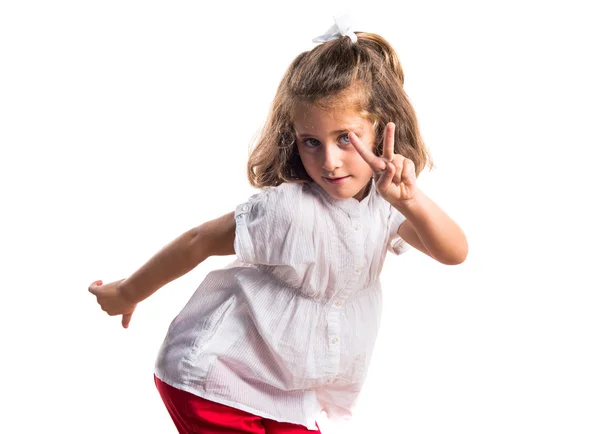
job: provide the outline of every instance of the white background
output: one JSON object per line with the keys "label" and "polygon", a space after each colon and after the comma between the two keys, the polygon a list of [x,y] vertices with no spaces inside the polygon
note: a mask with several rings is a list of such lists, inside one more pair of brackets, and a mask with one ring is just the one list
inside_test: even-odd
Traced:
{"label": "white background", "polygon": [[327,31],[336,12],[349,11],[361,16],[364,30],[380,33],[395,47],[405,70],[407,88],[437,167],[419,178],[420,187],[458,221],[469,237],[470,253],[461,266],[446,267],[414,251],[400,257],[389,256],[382,277],[385,295],[384,319],[369,377],[353,421],[344,426],[321,421],[323,433],[476,433],[600,433],[600,298],[597,272],[599,233],[598,229],[599,83],[597,14],[592,13],[592,1],[409,1],[245,3],[184,1],[15,1],[0,2],[0,224],[2,414],[1,433],[175,433],[175,429],[152,382],[154,359],[168,326],[206,274],[233,258],[212,258],[139,305],[128,330],[101,311],[86,287],[97,278],[107,282],[126,277],[169,241],[191,227],[228,212],[254,192],[244,175],[249,145],[264,121],[275,89],[288,64],[299,52],[313,48],[312,38]]}

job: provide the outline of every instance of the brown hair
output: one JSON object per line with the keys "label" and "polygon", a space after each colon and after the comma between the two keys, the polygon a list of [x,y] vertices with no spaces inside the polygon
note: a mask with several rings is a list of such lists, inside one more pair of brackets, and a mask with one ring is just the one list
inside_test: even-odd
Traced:
{"label": "brown hair", "polygon": [[323,108],[353,107],[359,115],[372,121],[375,129],[375,154],[382,155],[383,135],[386,124],[392,122],[396,123],[394,152],[409,158],[414,162],[417,176],[426,165],[432,167],[431,159],[421,137],[415,112],[403,89],[404,75],[397,55],[388,42],[377,34],[360,32],[356,44],[346,37],[324,43],[297,56],[288,68],[278,88],[267,120],[250,155],[247,168],[250,184],[259,188],[278,185],[284,182],[294,182],[311,180],[301,162],[296,145],[296,138],[292,123],[292,113],[299,102],[308,102]]}

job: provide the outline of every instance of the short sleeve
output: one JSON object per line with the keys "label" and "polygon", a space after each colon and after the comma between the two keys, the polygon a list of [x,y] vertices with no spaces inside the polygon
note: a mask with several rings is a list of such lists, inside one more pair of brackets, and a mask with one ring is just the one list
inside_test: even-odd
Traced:
{"label": "short sleeve", "polygon": [[236,229],[234,243],[234,249],[239,260],[245,263],[275,265],[281,263],[284,246],[294,213],[294,195],[288,187],[281,186],[270,188],[250,197],[248,201],[237,206],[235,212]]}
{"label": "short sleeve", "polygon": [[408,251],[411,247],[407,242],[400,237],[397,233],[401,225],[406,219],[397,209],[390,205],[390,221],[388,239],[387,250],[395,255],[399,255]]}

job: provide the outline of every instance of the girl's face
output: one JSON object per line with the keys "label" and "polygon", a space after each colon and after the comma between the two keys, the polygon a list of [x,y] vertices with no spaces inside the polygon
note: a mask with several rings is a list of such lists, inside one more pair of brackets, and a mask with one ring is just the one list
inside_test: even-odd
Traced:
{"label": "girl's face", "polygon": [[322,109],[308,103],[300,103],[294,114],[293,125],[296,135],[296,142],[301,160],[306,171],[311,178],[315,182],[332,197],[339,199],[346,199],[352,197],[358,200],[363,199],[368,184],[373,175],[373,171],[356,150],[349,140],[348,134],[351,130],[360,138],[365,145],[373,149],[375,134],[372,122],[361,117],[351,110],[338,109],[334,111]]}

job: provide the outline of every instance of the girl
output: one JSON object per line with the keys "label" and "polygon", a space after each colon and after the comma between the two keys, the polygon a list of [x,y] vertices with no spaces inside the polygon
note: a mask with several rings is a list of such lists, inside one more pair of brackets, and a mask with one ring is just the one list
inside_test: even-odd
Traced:
{"label": "girl", "polygon": [[171,281],[188,272],[211,255],[238,255],[226,269],[210,272],[178,316],[172,322],[158,356],[155,371],[155,384],[180,433],[293,433],[319,430],[314,421],[322,410],[331,418],[348,417],[365,379],[379,324],[381,305],[380,273],[387,250],[400,255],[409,245],[444,264],[460,264],[467,255],[467,240],[459,227],[416,186],[416,177],[430,160],[420,135],[415,114],[403,89],[403,73],[395,51],[382,37],[371,33],[356,33],[339,23],[315,41],[324,43],[298,56],[289,67],[278,88],[267,123],[249,159],[248,174],[251,185],[264,189],[230,213],[192,229],[170,243],[127,279],[107,284],[97,281],[88,288],[108,315],[122,315],[122,326],[127,328],[137,304]]}

